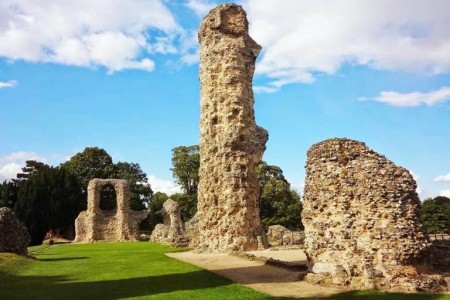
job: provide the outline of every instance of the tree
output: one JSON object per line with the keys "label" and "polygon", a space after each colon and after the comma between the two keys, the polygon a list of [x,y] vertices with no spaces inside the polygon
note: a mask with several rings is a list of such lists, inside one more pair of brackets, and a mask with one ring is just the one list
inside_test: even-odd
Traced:
{"label": "tree", "polygon": [[4,181],[0,186],[0,207],[6,207],[13,208],[15,203],[17,200],[18,187],[18,183],[14,181]]}
{"label": "tree", "polygon": [[264,227],[277,224],[282,225],[292,230],[303,229],[303,226],[301,222],[301,215],[302,205],[300,200],[300,196],[296,191],[291,189],[289,183],[285,178],[282,171],[278,166],[269,165],[263,161],[258,166],[257,171],[260,188],[259,200],[261,221]]}
{"label": "tree", "polygon": [[31,177],[32,175],[36,174],[39,170],[49,166],[44,163],[33,160],[27,160],[26,162],[26,166],[22,168],[22,172],[24,173],[19,173],[15,176],[19,179],[27,179]]}
{"label": "tree", "polygon": [[76,154],[72,157],[66,162],[60,165],[61,167],[66,169],[75,174],[80,181],[86,192],[88,184],[90,180],[96,178],[103,179],[112,178],[114,174],[114,167],[112,159],[110,155],[103,149],[96,147],[86,147],[83,151]]}
{"label": "tree", "polygon": [[147,222],[148,222],[147,226],[149,230],[153,230],[156,225],[160,223],[163,223],[163,216],[161,211],[164,203],[170,197],[166,194],[161,192],[156,192],[151,198],[149,202],[149,217],[147,218]]}
{"label": "tree", "polygon": [[428,232],[434,234],[441,233],[450,232],[450,218],[445,214],[444,209],[444,204],[448,202],[444,199],[428,198],[422,203],[421,210],[421,218]]}
{"label": "tree", "polygon": [[143,210],[151,197],[153,193],[149,184],[147,176],[142,170],[139,164],[135,163],[121,162],[114,164],[110,155],[103,149],[96,147],[87,147],[81,152],[76,154],[60,166],[75,174],[81,183],[85,198],[87,198],[87,188],[89,181],[95,178],[104,179],[112,178],[121,179],[126,179],[130,186],[131,193],[130,208],[136,210]]}
{"label": "tree", "polygon": [[131,194],[130,205],[131,209],[136,210],[143,210],[147,207],[143,203],[148,203],[153,195],[153,192],[148,181],[147,175],[142,170],[138,163],[119,162],[114,165],[114,171],[115,175],[114,178],[122,179],[126,179],[130,186]]}
{"label": "tree", "polygon": [[171,170],[176,181],[181,187],[186,194],[192,195],[197,193],[199,178],[200,157],[198,144],[191,146],[182,146],[176,147],[172,149],[172,163],[173,167]]}
{"label": "tree", "polygon": [[84,197],[81,192],[81,185],[75,176],[63,168],[55,168],[46,166],[39,169],[25,180],[20,182],[17,197],[17,201],[14,206],[14,210],[18,218],[23,222],[30,232],[31,237],[31,241],[30,245],[40,245],[49,229],[56,232],[64,231],[73,225],[75,219],[81,210],[86,206]]}

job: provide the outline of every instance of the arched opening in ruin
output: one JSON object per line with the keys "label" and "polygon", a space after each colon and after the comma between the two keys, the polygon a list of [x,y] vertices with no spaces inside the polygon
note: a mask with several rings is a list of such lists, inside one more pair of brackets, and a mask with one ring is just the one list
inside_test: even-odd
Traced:
{"label": "arched opening in ruin", "polygon": [[101,188],[100,195],[100,202],[99,206],[101,210],[109,211],[117,208],[117,195],[114,186],[111,184],[106,184]]}

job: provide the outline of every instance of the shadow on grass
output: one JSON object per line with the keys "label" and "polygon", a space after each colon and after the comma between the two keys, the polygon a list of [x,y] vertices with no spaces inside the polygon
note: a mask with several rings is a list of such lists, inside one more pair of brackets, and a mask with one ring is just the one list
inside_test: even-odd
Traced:
{"label": "shadow on grass", "polygon": [[205,270],[176,274],[170,274],[114,280],[110,280],[91,282],[72,282],[69,277],[63,276],[18,276],[4,273],[0,273],[0,299],[85,299],[108,300],[159,294],[183,290],[192,290],[212,288],[231,284],[232,282],[218,276],[211,276],[211,273]]}
{"label": "shadow on grass", "polygon": [[59,258],[39,258],[36,260],[41,261],[49,262],[54,261],[65,261],[78,260],[87,259],[90,257],[63,257]]}

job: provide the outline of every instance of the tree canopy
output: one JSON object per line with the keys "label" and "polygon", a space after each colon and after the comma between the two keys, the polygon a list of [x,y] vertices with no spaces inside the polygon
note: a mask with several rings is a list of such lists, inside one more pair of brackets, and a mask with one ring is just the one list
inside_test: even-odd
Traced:
{"label": "tree canopy", "polygon": [[142,170],[138,163],[120,162],[114,164],[110,155],[103,149],[96,147],[86,147],[83,151],[76,154],[60,166],[68,170],[77,176],[82,185],[84,194],[86,195],[87,188],[89,181],[95,178],[104,179],[112,178],[119,179],[123,179],[127,180],[130,186],[131,193],[130,208],[134,210],[142,210],[146,208],[144,203],[148,203],[153,193],[146,174]]}
{"label": "tree canopy", "polygon": [[171,170],[176,181],[180,185],[184,192],[184,193],[192,195],[197,193],[199,178],[200,157],[198,144],[191,146],[182,146],[176,147],[172,149],[172,166]]}
{"label": "tree canopy", "polygon": [[432,234],[443,233],[450,233],[450,199],[446,197],[439,196],[434,198],[429,198],[423,201],[421,208],[421,218],[428,232]]}

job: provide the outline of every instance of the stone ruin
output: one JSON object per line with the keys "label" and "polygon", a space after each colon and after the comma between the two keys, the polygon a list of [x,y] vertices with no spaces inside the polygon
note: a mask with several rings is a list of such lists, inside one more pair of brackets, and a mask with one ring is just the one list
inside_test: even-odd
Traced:
{"label": "stone ruin", "polygon": [[[130,190],[128,182],[122,179],[94,179],[89,182],[88,189],[88,206],[86,211],[81,212],[75,221],[76,238],[74,242],[116,241],[134,241],[139,239],[139,225],[148,215],[148,211],[134,211],[130,209]],[[113,203],[115,207],[111,209],[102,209],[109,198],[109,203]]]}
{"label": "stone ruin", "polygon": [[285,227],[281,225],[272,225],[268,227],[267,235],[268,241],[271,246],[286,246],[299,245],[303,245],[304,239],[304,232],[298,231],[292,231]]}
{"label": "stone ruin", "polygon": [[338,138],[324,141],[312,146],[307,153],[306,176],[302,220],[305,227],[305,249],[310,265],[306,279],[314,283],[331,283],[339,285],[347,285],[353,288],[374,289],[397,291],[442,291],[446,283],[440,275],[434,275],[427,261],[430,243],[428,236],[424,232],[419,217],[420,202],[416,190],[416,184],[412,176],[406,169],[397,166],[383,156],[370,149],[362,142]]}
{"label": "stone ruin", "polygon": [[169,199],[164,202],[162,211],[163,217],[163,224],[157,224],[152,232],[151,236],[150,241],[157,242],[168,245],[176,247],[183,247],[188,245],[189,240],[184,234],[184,224],[181,217],[181,210],[178,203],[171,199]]}
{"label": "stone ruin", "polygon": [[26,256],[28,253],[27,248],[30,241],[30,235],[26,227],[19,221],[14,213],[11,209],[3,206],[0,210],[0,252],[6,252],[13,253]]}
{"label": "stone ruin", "polygon": [[200,46],[201,115],[200,120],[200,179],[198,195],[198,234],[194,243],[198,252],[224,252],[232,250],[247,250],[267,246],[266,237],[260,223],[258,198],[259,190],[256,168],[262,157],[268,137],[267,131],[256,125],[253,106],[254,102],[252,83],[256,58],[262,48],[248,35],[248,23],[245,12],[241,6],[233,4],[221,4],[209,12],[202,22],[198,34]]}

